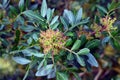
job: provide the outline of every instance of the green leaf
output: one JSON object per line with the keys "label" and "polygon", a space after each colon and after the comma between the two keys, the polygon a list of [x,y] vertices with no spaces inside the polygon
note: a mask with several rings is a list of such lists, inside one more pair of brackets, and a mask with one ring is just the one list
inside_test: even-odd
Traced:
{"label": "green leaf", "polygon": [[76,27],[80,25],[85,24],[89,22],[89,17],[75,24],[73,25],[75,26],[70,27],[69,30],[71,30]]}
{"label": "green leaf", "polygon": [[73,32],[68,32],[64,35],[71,37],[74,37],[75,35],[75,33]]}
{"label": "green leaf", "polygon": [[95,6],[103,12],[107,14],[107,10],[103,7],[99,5],[97,5]]}
{"label": "green leaf", "polygon": [[12,59],[16,62],[22,65],[29,64],[31,61],[25,58],[21,57],[13,57]]}
{"label": "green leaf", "polygon": [[91,51],[87,48],[84,48],[82,49],[78,52],[76,53],[79,55],[85,55],[89,53]]}
{"label": "green leaf", "polygon": [[80,39],[82,43],[81,44],[82,47],[86,42],[87,40],[86,41],[86,36],[85,35],[81,35]]}
{"label": "green leaf", "polygon": [[4,6],[6,4],[8,0],[3,0],[2,3]]}
{"label": "green leaf", "polygon": [[32,36],[33,39],[37,42],[39,38],[38,38],[37,34],[34,33]]}
{"label": "green leaf", "polygon": [[120,41],[111,39],[111,44],[118,50],[120,50]]}
{"label": "green leaf", "polygon": [[50,24],[51,25],[52,25],[57,21],[58,21],[59,16],[55,16],[52,20]]}
{"label": "green leaf", "polygon": [[[20,23],[18,24],[24,25],[25,23],[25,21],[23,17],[22,16],[18,16],[16,20],[18,22]],[[15,24],[15,23],[14,22],[14,24]],[[18,26],[18,25],[17,24],[17,26]]]}
{"label": "green leaf", "polygon": [[26,32],[30,32],[36,29],[34,28],[36,27],[29,25],[25,25],[27,26],[20,26],[20,29]]}
{"label": "green leaf", "polygon": [[56,77],[56,80],[68,80],[68,75],[64,72],[57,72],[56,75],[57,79]]}
{"label": "green leaf", "polygon": [[56,30],[59,24],[59,22],[57,22],[52,25],[50,25],[51,29],[55,30],[55,28]]}
{"label": "green leaf", "polygon": [[51,73],[53,71],[52,67],[53,69],[53,64],[48,64],[50,65],[44,66],[37,71],[35,75],[38,76],[45,76]]}
{"label": "green leaf", "polygon": [[53,72],[52,70],[50,74],[48,74],[47,79],[55,78],[56,75],[54,69]]}
{"label": "green leaf", "polygon": [[43,65],[45,60],[43,59],[39,64],[37,70],[39,70]]}
{"label": "green leaf", "polygon": [[16,15],[17,17],[18,11],[15,7],[14,7],[10,5],[9,7],[10,9],[10,13],[11,11],[12,15]]}
{"label": "green leaf", "polygon": [[65,9],[64,11],[64,15],[68,18],[67,19],[72,26],[73,26],[75,22],[75,18],[74,14],[70,11]]}
{"label": "green leaf", "polygon": [[110,4],[108,8],[109,12],[110,12],[114,10],[120,6],[120,2],[117,3],[113,0],[111,4]]}
{"label": "green leaf", "polygon": [[108,9],[110,11],[114,9],[116,4],[115,0],[114,2],[113,0],[111,4],[109,4]]}
{"label": "green leaf", "polygon": [[48,8],[47,13],[47,21],[50,22],[53,16],[54,10],[55,9],[50,10],[52,9]]}
{"label": "green leaf", "polygon": [[99,46],[100,44],[100,40],[94,39],[96,40],[88,41],[85,46],[85,47],[91,49],[92,49]]}
{"label": "green leaf", "polygon": [[42,3],[41,9],[41,13],[42,17],[46,17],[45,16],[47,12],[47,5],[46,0],[43,0]]}
{"label": "green leaf", "polygon": [[4,25],[0,25],[0,30],[2,30],[5,26]]}
{"label": "green leaf", "polygon": [[80,48],[81,44],[81,40],[76,40],[71,49],[72,50],[78,50]]}
{"label": "green leaf", "polygon": [[75,75],[76,80],[82,80],[78,74],[78,73],[73,72],[74,77]]}
{"label": "green leaf", "polygon": [[68,53],[67,58],[69,60],[73,60],[74,58],[73,54],[72,53]]}
{"label": "green leaf", "polygon": [[80,21],[82,17],[82,9],[81,7],[77,13],[76,18],[76,23],[80,22]]}
{"label": "green leaf", "polygon": [[24,49],[26,50],[22,50],[22,52],[24,55],[25,56],[33,56],[31,55],[38,57],[44,57],[44,54],[39,52],[40,51],[38,51],[34,49]]}
{"label": "green leaf", "polygon": [[30,36],[28,40],[27,38],[27,43],[30,45],[32,42],[32,38]]}
{"label": "green leaf", "polygon": [[65,46],[67,47],[72,45],[73,44],[73,40],[70,38],[66,41]]}
{"label": "green leaf", "polygon": [[93,66],[98,67],[98,63],[94,57],[90,52],[88,55],[87,53],[88,58],[87,62],[88,60],[88,64],[89,63]]}
{"label": "green leaf", "polygon": [[81,66],[85,66],[85,62],[84,62],[83,58],[78,55],[76,55],[77,61]]}
{"label": "green leaf", "polygon": [[33,55],[37,57],[44,57],[44,54],[40,53],[30,53]]}
{"label": "green leaf", "polygon": [[18,45],[20,38],[20,30],[16,30],[16,33],[15,44]]}
{"label": "green leaf", "polygon": [[21,13],[23,11],[24,5],[24,3],[25,5],[24,0],[20,0],[18,5],[20,9]]}
{"label": "green leaf", "polygon": [[4,9],[9,5],[10,1],[11,0],[3,0],[2,3],[2,8],[4,8]]}
{"label": "green leaf", "polygon": [[23,14],[25,15],[29,18],[33,20],[35,20],[44,22],[45,20],[42,16],[36,13],[31,10],[26,10],[28,11],[24,11]]}
{"label": "green leaf", "polygon": [[105,47],[107,42],[109,42],[110,38],[109,36],[104,38],[103,38],[102,42],[101,42],[103,47]]}
{"label": "green leaf", "polygon": [[62,23],[64,26],[64,28],[68,30],[68,25],[64,18],[61,16],[60,19]]}
{"label": "green leaf", "polygon": [[8,40],[4,39],[1,39],[2,44],[3,44],[6,48],[9,44]]}

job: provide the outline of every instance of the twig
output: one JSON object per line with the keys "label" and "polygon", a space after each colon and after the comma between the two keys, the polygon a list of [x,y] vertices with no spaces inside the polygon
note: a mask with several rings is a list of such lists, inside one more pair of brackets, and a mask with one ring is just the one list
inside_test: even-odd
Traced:
{"label": "twig", "polygon": [[62,48],[76,55],[77,54],[73,51],[67,48],[64,47]]}
{"label": "twig", "polygon": [[103,71],[100,67],[98,71],[98,72],[94,79],[94,80],[98,80]]}

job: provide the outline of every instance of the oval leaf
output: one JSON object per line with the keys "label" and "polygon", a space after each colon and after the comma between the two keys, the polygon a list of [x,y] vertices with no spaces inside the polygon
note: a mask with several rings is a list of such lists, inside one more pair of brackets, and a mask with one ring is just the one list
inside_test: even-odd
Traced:
{"label": "oval leaf", "polygon": [[41,13],[42,17],[46,17],[45,16],[47,12],[47,5],[46,0],[43,0],[42,3],[41,9]]}
{"label": "oval leaf", "polygon": [[79,55],[85,55],[89,53],[91,51],[87,48],[84,48],[82,49],[78,52],[76,53]]}
{"label": "oval leaf", "polygon": [[76,40],[74,44],[71,49],[72,50],[78,50],[80,48],[81,44],[81,40]]}
{"label": "oval leaf", "polygon": [[76,23],[80,22],[80,21],[82,17],[82,9],[81,7],[77,13],[76,18]]}
{"label": "oval leaf", "polygon": [[98,67],[98,63],[95,58],[90,52],[88,55],[87,53],[88,59],[87,61],[89,62],[87,63],[91,63],[89,64],[96,67]]}
{"label": "oval leaf", "polygon": [[65,73],[61,72],[57,72],[56,76],[57,74],[57,80],[68,80],[68,75]]}
{"label": "oval leaf", "polygon": [[84,62],[83,58],[77,55],[76,54],[77,60],[77,61],[81,66],[85,66],[85,62]]}
{"label": "oval leaf", "polygon": [[19,57],[13,57],[12,59],[16,62],[22,65],[24,65],[30,63],[31,61],[25,58]]}
{"label": "oval leaf", "polygon": [[58,20],[59,16],[55,16],[52,20],[50,24],[51,25],[52,25]]}
{"label": "oval leaf", "polygon": [[52,67],[53,69],[53,64],[50,64],[46,66],[41,68],[37,71],[35,75],[38,76],[45,76],[51,73],[53,71]]}
{"label": "oval leaf", "polygon": [[70,37],[66,42],[65,46],[67,47],[68,46],[72,45],[73,41]]}

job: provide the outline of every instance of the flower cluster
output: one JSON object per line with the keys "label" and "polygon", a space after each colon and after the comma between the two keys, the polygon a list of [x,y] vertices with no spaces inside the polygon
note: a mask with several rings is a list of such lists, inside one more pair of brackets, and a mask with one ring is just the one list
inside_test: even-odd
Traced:
{"label": "flower cluster", "polygon": [[110,17],[106,16],[105,18],[100,19],[100,21],[103,26],[105,31],[116,30],[117,28],[118,27],[113,27],[113,24],[116,20],[116,18],[113,18],[113,19]]}
{"label": "flower cluster", "polygon": [[102,27],[95,23],[92,25],[91,24],[91,29],[92,29],[95,36],[96,37],[101,37],[102,36],[101,31],[102,33]]}
{"label": "flower cluster", "polygon": [[52,30],[50,29],[49,29],[45,31],[41,31],[39,41],[41,46],[44,50],[42,51],[45,53],[49,53],[47,52],[52,51],[53,54],[58,54],[59,52],[62,48],[66,42],[66,38],[61,32]]}
{"label": "flower cluster", "polygon": [[93,38],[91,32],[87,31],[82,27],[81,28],[80,26],[79,31],[77,31],[77,35],[80,37],[81,35],[85,35],[88,40],[94,39]]}

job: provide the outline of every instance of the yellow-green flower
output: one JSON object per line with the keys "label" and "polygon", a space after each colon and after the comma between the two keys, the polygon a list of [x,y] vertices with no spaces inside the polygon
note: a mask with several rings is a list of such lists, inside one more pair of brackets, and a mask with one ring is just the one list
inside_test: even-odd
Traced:
{"label": "yellow-green flower", "polygon": [[106,31],[115,30],[117,29],[117,27],[113,27],[113,24],[116,20],[116,18],[113,18],[113,19],[110,17],[106,16],[105,18],[100,19],[101,23],[105,29]]}
{"label": "yellow-green flower", "polygon": [[49,53],[47,52],[51,51],[55,54],[58,54],[60,50],[61,50],[64,45],[66,41],[66,37],[63,35],[64,34],[59,31],[55,31],[53,30],[49,29],[45,31],[41,31],[39,40],[40,44],[43,49],[44,54],[45,53]]}
{"label": "yellow-green flower", "polygon": [[91,29],[93,30],[95,37],[101,37],[102,36],[101,31],[102,31],[102,27],[95,23],[91,25]]}

